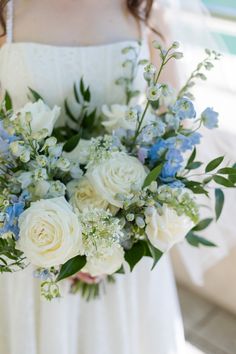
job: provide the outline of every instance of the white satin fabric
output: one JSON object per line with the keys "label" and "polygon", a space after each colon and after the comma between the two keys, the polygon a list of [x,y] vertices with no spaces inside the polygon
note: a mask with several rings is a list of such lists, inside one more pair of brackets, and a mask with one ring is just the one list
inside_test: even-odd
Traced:
{"label": "white satin fabric", "polygon": [[[167,257],[163,257],[153,272],[150,271],[151,259],[145,259],[137,266],[133,273],[125,276],[117,275],[116,284],[109,286],[105,295],[93,302],[87,303],[78,295],[68,295],[68,281],[64,282],[63,299],[49,303],[40,298],[38,281],[32,278],[32,268],[13,274],[0,275],[0,354],[148,354],[181,354],[185,352],[182,324],[172,271]],[[124,42],[93,47],[58,47],[29,43],[6,43],[0,51],[0,79],[3,90],[7,89],[13,99],[14,107],[18,108],[27,102],[28,86],[41,94],[49,105],[63,105],[64,98],[71,94],[74,81],[80,79],[82,75],[86,84],[90,85],[92,96],[92,103],[99,106],[104,103],[123,102],[122,89],[114,83],[116,78],[121,77],[123,70],[121,66],[123,59],[121,49],[128,45],[137,45],[137,42]],[[144,40],[141,46],[140,58],[147,58],[149,54],[148,43]],[[140,70],[137,76],[135,87],[143,89],[145,84]],[[66,118],[62,114],[61,123]]]}

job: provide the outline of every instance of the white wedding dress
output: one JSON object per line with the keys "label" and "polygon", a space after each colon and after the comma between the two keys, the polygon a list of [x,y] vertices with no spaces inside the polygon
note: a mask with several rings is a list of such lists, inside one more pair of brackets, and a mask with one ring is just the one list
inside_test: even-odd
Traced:
{"label": "white wedding dress", "polygon": [[[106,293],[100,299],[87,303],[78,295],[68,295],[69,281],[63,281],[63,298],[51,302],[41,299],[38,280],[33,278],[31,267],[17,273],[0,275],[0,354],[184,354],[184,337],[174,279],[168,257],[163,257],[154,271],[150,272],[151,260],[145,259],[135,269],[133,273],[125,276],[117,275],[116,284],[108,286]],[[8,20],[8,42],[0,49],[0,78],[2,91],[7,90],[11,96],[16,109],[27,103],[28,86],[41,94],[49,105],[63,105],[63,101],[72,91],[73,83],[82,76],[91,89],[93,105],[99,106],[104,103],[122,102],[124,97],[121,88],[115,84],[115,79],[122,75],[122,68],[121,64],[124,59],[121,50],[128,45],[139,45],[134,41],[130,41],[90,47],[62,47],[32,43],[12,43],[12,15]],[[141,47],[140,58],[147,58],[149,54],[148,44],[144,37]],[[138,88],[143,89],[145,84],[140,70],[135,83]]]}

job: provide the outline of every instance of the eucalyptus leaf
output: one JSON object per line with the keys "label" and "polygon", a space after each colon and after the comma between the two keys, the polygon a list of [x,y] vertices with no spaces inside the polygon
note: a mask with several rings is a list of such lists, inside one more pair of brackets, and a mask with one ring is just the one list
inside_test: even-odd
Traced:
{"label": "eucalyptus leaf", "polygon": [[226,168],[223,168],[217,171],[217,174],[221,174],[232,175],[236,175],[236,168],[228,167],[224,167]]}
{"label": "eucalyptus leaf", "polygon": [[157,166],[152,170],[151,171],[147,176],[144,182],[143,187],[144,188],[150,185],[152,183],[150,182],[156,181],[160,174],[162,170],[163,166],[163,164],[161,164]]}
{"label": "eucalyptus leaf", "polygon": [[202,220],[191,230],[194,231],[201,231],[205,229],[212,223],[213,219],[214,218],[207,218]]}
{"label": "eucalyptus leaf", "polygon": [[61,267],[60,272],[57,278],[57,281],[60,281],[73,275],[80,271],[85,265],[86,263],[86,257],[84,256],[76,256],[68,261]]}
{"label": "eucalyptus leaf", "polygon": [[205,172],[207,173],[212,171],[218,167],[223,161],[224,160],[224,156],[220,156],[222,157],[219,157],[211,161],[206,167]]}
{"label": "eucalyptus leaf", "polygon": [[198,246],[203,245],[209,247],[217,247],[217,245],[210,241],[200,236],[193,233],[194,232],[189,232],[186,237],[187,242],[191,245],[195,247],[200,247]]}
{"label": "eucalyptus leaf", "polygon": [[222,190],[220,189],[215,189],[215,208],[216,220],[218,220],[222,212],[224,204],[224,194]]}
{"label": "eucalyptus leaf", "polygon": [[224,186],[230,188],[234,187],[234,183],[224,177],[217,175],[216,174],[213,178],[216,183]]}

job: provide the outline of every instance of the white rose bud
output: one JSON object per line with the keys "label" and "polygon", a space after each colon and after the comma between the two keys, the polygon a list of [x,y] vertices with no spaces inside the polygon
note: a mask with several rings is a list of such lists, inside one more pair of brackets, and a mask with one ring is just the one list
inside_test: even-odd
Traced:
{"label": "white rose bud", "polygon": [[19,226],[20,230],[19,237],[19,241],[17,241],[17,248],[24,252],[27,258],[36,266],[48,268],[52,266],[57,266],[63,264],[70,259],[79,254],[83,254],[82,236],[81,227],[77,217],[72,211],[70,206],[62,196],[61,198],[47,199],[32,203],[30,207],[22,213],[19,219]]}
{"label": "white rose bud", "polygon": [[155,207],[149,207],[146,213],[146,234],[153,246],[163,252],[167,251],[175,244],[183,241],[187,233],[191,230],[194,225],[193,221],[189,217],[185,215],[179,216],[173,208],[169,208],[166,204],[162,208],[162,214],[160,215]]}
{"label": "white rose bud", "polygon": [[40,181],[38,181],[35,185],[34,191],[34,195],[38,197],[39,198],[45,198],[48,192],[50,187],[50,183],[48,181],[42,180]]}

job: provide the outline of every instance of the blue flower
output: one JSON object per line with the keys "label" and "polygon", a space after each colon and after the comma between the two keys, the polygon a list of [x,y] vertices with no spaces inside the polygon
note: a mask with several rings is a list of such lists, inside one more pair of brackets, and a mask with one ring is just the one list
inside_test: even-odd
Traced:
{"label": "blue flower", "polygon": [[175,116],[171,114],[166,114],[165,119],[165,121],[167,125],[167,129],[174,129],[172,130],[176,131],[178,130],[180,125],[180,121],[179,117]]}
{"label": "blue flower", "polygon": [[201,114],[201,118],[204,126],[209,129],[213,129],[218,127],[218,118],[219,114],[213,110],[214,109],[208,107],[208,108],[204,110],[205,111]]}
{"label": "blue flower", "polygon": [[194,146],[200,143],[201,134],[197,133],[199,132],[195,132],[190,135],[187,136],[180,134],[167,140],[168,146],[173,147],[180,150],[181,152],[185,152],[189,150],[192,150],[193,146]]}
{"label": "blue flower", "polygon": [[200,144],[202,135],[200,133],[196,132],[192,133],[192,134],[188,136],[188,138],[193,148],[196,145]]}
{"label": "blue flower", "polygon": [[174,180],[174,181],[168,184],[171,188],[184,188],[185,187],[184,183],[183,183],[179,180]]}
{"label": "blue flower", "polygon": [[156,162],[157,161],[163,156],[166,151],[168,147],[168,146],[165,140],[161,139],[159,139],[156,144],[153,145],[149,151],[149,152],[148,156],[152,162]]}
{"label": "blue flower", "polygon": [[181,120],[188,119],[192,119],[196,117],[196,112],[193,103],[187,98],[182,98],[178,100],[172,108],[173,113],[175,113],[177,117]]}
{"label": "blue flower", "polygon": [[163,181],[172,181],[172,180],[175,176],[177,172],[181,169],[183,160],[184,160],[179,150],[175,149],[171,149],[167,152],[166,157],[166,162],[164,165],[160,176]]}
{"label": "blue flower", "polygon": [[8,232],[12,232],[15,236],[16,239],[18,239],[19,231],[18,223],[18,219],[20,215],[24,210],[24,208],[25,204],[22,202],[18,202],[14,204],[7,207],[5,217],[4,224],[2,228],[0,228],[0,235],[1,235]]}

